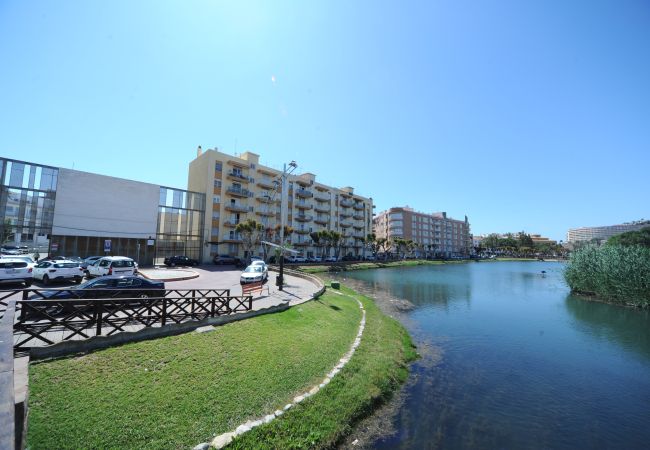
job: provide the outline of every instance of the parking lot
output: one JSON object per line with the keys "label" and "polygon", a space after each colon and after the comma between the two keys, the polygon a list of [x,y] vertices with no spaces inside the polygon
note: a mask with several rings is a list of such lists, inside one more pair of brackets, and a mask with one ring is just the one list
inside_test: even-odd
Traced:
{"label": "parking lot", "polygon": [[[197,273],[198,277],[192,279],[176,281],[165,281],[165,289],[230,289],[231,295],[236,296],[242,295],[242,288],[239,282],[241,270],[232,266],[203,265],[189,268],[176,267],[175,269],[182,269]],[[283,291],[279,291],[275,283],[277,272],[269,271],[268,290],[264,289],[263,294],[254,294],[253,309],[259,309],[287,302],[294,304],[300,303],[309,298],[317,289],[312,282],[300,278],[285,275],[285,286]],[[52,289],[74,287],[78,286],[71,281],[55,281],[46,286],[40,280],[34,280],[31,289]],[[163,268],[145,268],[140,271],[153,279],[164,278],[165,272],[169,269]],[[11,290],[24,288],[21,284],[14,284],[4,283],[0,286],[0,290]],[[20,299],[18,294],[11,299]]]}

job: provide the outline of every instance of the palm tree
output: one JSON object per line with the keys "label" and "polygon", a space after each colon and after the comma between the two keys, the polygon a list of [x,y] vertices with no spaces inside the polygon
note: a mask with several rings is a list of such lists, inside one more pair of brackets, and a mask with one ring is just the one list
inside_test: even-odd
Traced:
{"label": "palm tree", "polygon": [[239,234],[242,238],[242,243],[245,252],[247,265],[250,262],[252,250],[255,246],[260,245],[262,234],[264,230],[264,226],[253,219],[248,219],[247,221],[238,223],[235,228],[235,232]]}

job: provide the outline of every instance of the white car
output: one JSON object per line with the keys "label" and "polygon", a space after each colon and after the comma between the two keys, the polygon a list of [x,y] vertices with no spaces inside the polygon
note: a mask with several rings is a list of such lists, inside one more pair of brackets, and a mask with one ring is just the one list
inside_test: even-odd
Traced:
{"label": "white car", "polygon": [[337,262],[338,260],[337,258],[333,256],[330,256],[324,259],[325,262]]}
{"label": "white car", "polygon": [[103,257],[91,265],[88,265],[86,269],[86,275],[89,279],[91,277],[108,276],[114,276],[118,275],[131,276],[137,272],[137,265],[133,259],[126,257],[115,256],[117,257]]}
{"label": "white car", "polygon": [[250,266],[258,265],[264,267],[266,271],[267,267],[266,263],[262,260],[255,260],[251,262]]}
{"label": "white car", "polygon": [[33,274],[34,279],[41,280],[46,285],[50,284],[52,281],[71,280],[78,284],[82,281],[84,274],[83,268],[80,266],[79,262],[68,260],[58,260],[54,261],[49,260],[41,262],[34,267]]}
{"label": "white car", "polygon": [[247,267],[242,273],[240,277],[240,284],[244,285],[250,283],[268,281],[268,271],[265,265],[255,264]]}
{"label": "white car", "polygon": [[31,286],[33,278],[33,268],[28,267],[28,263],[20,259],[10,258],[2,258],[0,261],[0,283],[24,283],[25,287]]}
{"label": "white car", "polygon": [[27,263],[28,267],[33,268],[37,264],[32,257],[24,255],[20,256],[12,256],[2,255],[1,257],[0,255],[0,260],[11,258],[11,259],[23,261]]}

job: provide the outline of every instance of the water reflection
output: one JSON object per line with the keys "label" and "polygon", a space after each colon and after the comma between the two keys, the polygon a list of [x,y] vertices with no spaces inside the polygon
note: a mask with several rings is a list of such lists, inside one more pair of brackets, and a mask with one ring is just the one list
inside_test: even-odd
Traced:
{"label": "water reflection", "polygon": [[[395,435],[379,436],[368,445],[378,448],[643,448],[650,438],[650,313],[581,300],[570,296],[562,277],[563,264],[543,262],[500,262],[357,272],[340,275],[342,281],[376,299],[382,310],[392,312],[408,329],[420,350],[429,349],[424,357],[413,364],[411,378],[402,392],[404,396],[392,419]],[[395,308],[398,299],[415,305],[410,311]]]}
{"label": "water reflection", "polygon": [[650,333],[647,328],[647,324],[650,323],[650,311],[621,307],[593,301],[588,301],[572,295],[567,295],[565,302],[566,309],[576,321],[574,325],[576,329],[587,334],[591,337],[605,342],[617,344],[627,351],[631,351],[641,354],[646,358],[650,359]]}
{"label": "water reflection", "polygon": [[453,303],[462,302],[469,306],[472,292],[471,274],[466,265],[453,267],[456,270],[442,271],[436,266],[417,267],[374,271],[360,271],[353,274],[342,274],[337,277],[345,283],[349,276],[354,279],[364,281],[366,293],[371,296],[378,295],[387,296],[401,300],[407,300],[416,307],[424,306],[444,309],[448,309]]}

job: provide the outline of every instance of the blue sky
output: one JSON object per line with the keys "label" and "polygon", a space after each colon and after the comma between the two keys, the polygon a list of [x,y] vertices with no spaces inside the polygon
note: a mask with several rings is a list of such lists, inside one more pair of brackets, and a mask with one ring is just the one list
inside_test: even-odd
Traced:
{"label": "blue sky", "polygon": [[200,145],[233,154],[249,150],[260,154],[263,163],[277,167],[291,159],[329,185],[353,185],[359,194],[373,196],[378,210],[407,204],[422,212],[444,211],[459,219],[468,214],[474,234],[524,230],[563,240],[569,227],[610,224],[650,217],[648,174],[650,166],[650,4],[646,1],[542,1],[308,2],[125,1],[93,2],[2,1],[0,10],[0,155],[8,157],[178,187],[187,187],[187,167]]}

